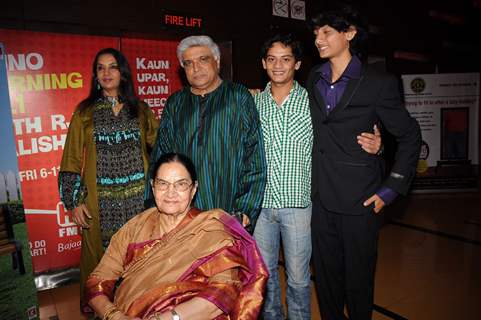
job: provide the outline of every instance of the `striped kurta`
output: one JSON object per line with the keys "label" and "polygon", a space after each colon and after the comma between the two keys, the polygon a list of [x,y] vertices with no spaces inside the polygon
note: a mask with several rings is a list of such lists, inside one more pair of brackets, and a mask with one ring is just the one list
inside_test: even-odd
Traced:
{"label": "striped kurta", "polygon": [[[162,154],[170,152],[182,153],[191,158],[196,168],[199,186],[195,200],[195,206],[203,210],[215,208],[221,208],[228,212],[241,212],[247,215],[253,225],[260,211],[266,180],[266,163],[259,116],[252,97],[244,86],[224,80],[217,89],[203,97],[191,93],[189,86],[171,95],[168,100],[162,115],[156,143],[151,155],[150,162],[152,166]],[[151,199],[151,194],[146,195]]]}

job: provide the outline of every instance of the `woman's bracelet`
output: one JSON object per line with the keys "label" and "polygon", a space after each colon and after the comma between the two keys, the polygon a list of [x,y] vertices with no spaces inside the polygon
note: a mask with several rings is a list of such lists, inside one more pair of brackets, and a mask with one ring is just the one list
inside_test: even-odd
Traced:
{"label": "woman's bracelet", "polygon": [[108,307],[104,314],[102,319],[105,320],[112,320],[114,315],[122,311],[118,310],[114,304],[113,304],[109,307]]}
{"label": "woman's bracelet", "polygon": [[161,315],[163,314],[159,312],[157,312],[153,314],[147,319],[150,320],[160,320],[162,319]]}

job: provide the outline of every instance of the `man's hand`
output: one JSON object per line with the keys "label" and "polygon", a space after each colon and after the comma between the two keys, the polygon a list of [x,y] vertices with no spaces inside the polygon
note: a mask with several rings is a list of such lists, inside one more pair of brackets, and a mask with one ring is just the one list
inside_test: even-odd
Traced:
{"label": "man's hand", "polygon": [[253,96],[261,92],[261,90],[259,89],[248,89],[248,90],[252,96]]}
{"label": "man's hand", "polygon": [[87,208],[85,204],[81,204],[81,205],[75,208],[72,212],[73,222],[80,227],[88,229],[90,226],[88,219],[92,219],[91,215],[89,213]]}
{"label": "man's hand", "polygon": [[372,196],[363,203],[364,206],[367,207],[374,203],[374,211],[376,214],[380,212],[383,208],[385,205],[384,201],[376,194],[375,194]]}
{"label": "man's hand", "polygon": [[357,142],[361,145],[362,149],[371,154],[376,154],[380,151],[382,141],[380,132],[376,124],[373,128],[374,130],[374,134],[365,132],[361,133],[361,135],[357,136]]}

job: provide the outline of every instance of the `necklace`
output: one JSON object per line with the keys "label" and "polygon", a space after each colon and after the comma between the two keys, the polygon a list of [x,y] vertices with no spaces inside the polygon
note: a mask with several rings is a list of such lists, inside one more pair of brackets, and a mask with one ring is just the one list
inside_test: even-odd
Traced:
{"label": "necklace", "polygon": [[120,112],[123,106],[123,100],[121,96],[108,96],[106,95],[102,98],[105,103],[110,104],[110,105],[115,116],[117,116]]}
{"label": "necklace", "polygon": [[119,102],[119,98],[117,97],[109,96],[105,96],[105,98],[111,105],[113,109]]}

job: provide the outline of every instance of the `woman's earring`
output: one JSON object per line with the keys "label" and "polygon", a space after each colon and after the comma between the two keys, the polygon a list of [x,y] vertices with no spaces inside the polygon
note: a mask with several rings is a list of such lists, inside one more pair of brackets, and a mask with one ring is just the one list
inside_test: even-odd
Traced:
{"label": "woman's earring", "polygon": [[98,90],[102,89],[101,88],[100,84],[98,80],[99,79],[95,79],[97,91]]}

